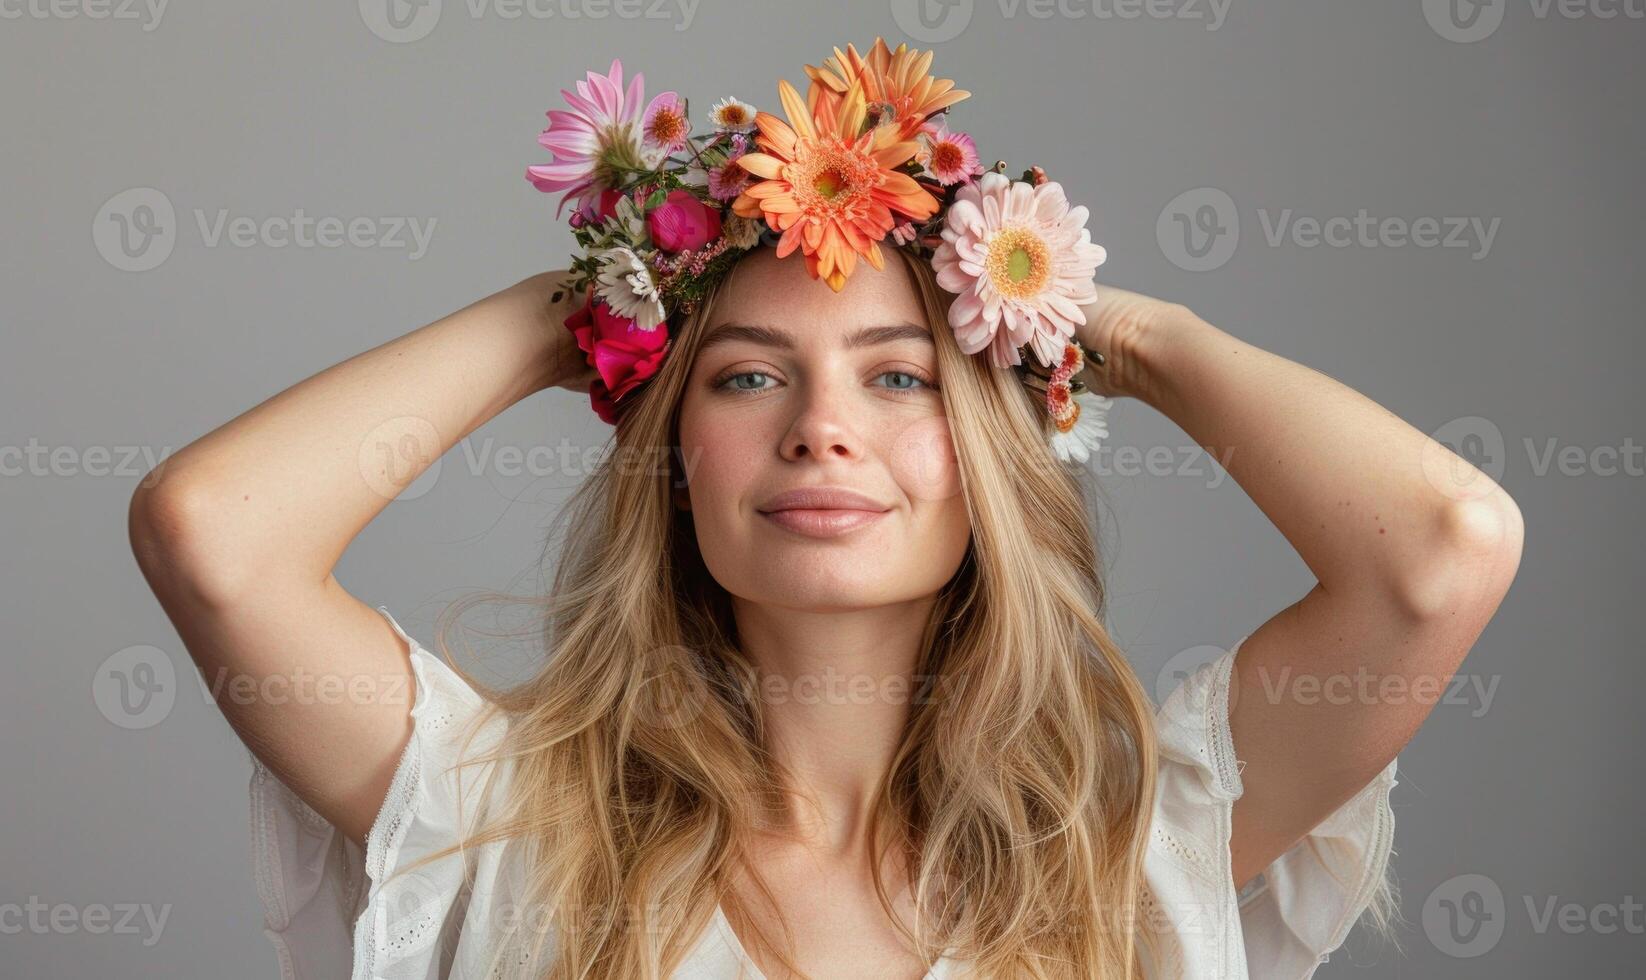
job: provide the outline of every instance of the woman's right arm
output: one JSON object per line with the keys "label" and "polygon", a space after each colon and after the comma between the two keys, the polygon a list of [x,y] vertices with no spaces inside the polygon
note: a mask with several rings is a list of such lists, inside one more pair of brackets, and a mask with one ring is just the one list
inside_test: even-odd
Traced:
{"label": "woman's right arm", "polygon": [[591,374],[563,322],[580,297],[550,298],[568,274],[558,271],[535,275],[415,331],[338,363],[258,404],[174,453],[132,496],[128,526],[137,563],[227,717],[248,748],[308,804],[357,842],[365,841],[411,732],[414,687],[407,648],[380,614],[339,587],[332,570],[349,543],[388,503],[451,446],[516,401],[551,385],[586,391]]}

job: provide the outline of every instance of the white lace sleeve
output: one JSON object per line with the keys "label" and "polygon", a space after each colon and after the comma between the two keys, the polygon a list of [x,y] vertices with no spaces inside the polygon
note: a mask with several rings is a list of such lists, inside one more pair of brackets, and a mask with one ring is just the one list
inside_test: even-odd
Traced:
{"label": "white lace sleeve", "polygon": [[373,980],[390,977],[439,978],[451,977],[452,964],[478,960],[485,945],[485,930],[469,926],[489,921],[492,892],[499,869],[499,845],[468,849],[396,874],[417,859],[457,843],[461,833],[472,830],[504,787],[500,777],[482,800],[491,763],[452,767],[459,757],[470,758],[495,747],[507,724],[496,715],[467,742],[484,700],[447,665],[408,635],[383,606],[378,608],[408,647],[414,680],[413,730],[363,851],[291,791],[253,755],[250,795],[254,871],[265,914],[265,932],[277,951],[283,980]]}
{"label": "white lace sleeve", "polygon": [[1395,824],[1388,797],[1397,780],[1395,759],[1352,798],[1278,858],[1240,894],[1235,892],[1229,847],[1233,805],[1244,790],[1229,726],[1229,694],[1234,657],[1245,637],[1229,651],[1187,678],[1163,703],[1157,715],[1161,763],[1147,872],[1156,914],[1171,924],[1163,938],[1162,953],[1151,977],[1292,979],[1309,977],[1342,943],[1385,879]]}

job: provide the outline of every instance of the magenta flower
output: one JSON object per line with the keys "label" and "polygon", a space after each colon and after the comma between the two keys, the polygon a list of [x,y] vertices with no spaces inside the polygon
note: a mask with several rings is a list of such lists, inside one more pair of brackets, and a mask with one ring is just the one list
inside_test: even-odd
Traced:
{"label": "magenta flower", "polygon": [[647,231],[654,244],[664,252],[677,253],[700,248],[721,235],[721,221],[719,209],[709,207],[687,190],[677,189],[670,192],[663,203],[648,213],[646,219]]}
{"label": "magenta flower", "polygon": [[572,332],[589,365],[595,369],[599,377],[591,382],[589,391],[592,407],[601,420],[616,426],[619,415],[616,403],[632,390],[655,375],[664,358],[669,343],[666,325],[648,331],[639,329],[633,320],[617,316],[602,302],[592,298],[564,321],[566,328]]}

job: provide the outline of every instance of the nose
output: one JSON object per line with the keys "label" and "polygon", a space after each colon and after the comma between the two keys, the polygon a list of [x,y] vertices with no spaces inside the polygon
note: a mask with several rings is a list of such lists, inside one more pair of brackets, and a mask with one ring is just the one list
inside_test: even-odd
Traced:
{"label": "nose", "polygon": [[809,456],[820,460],[830,458],[853,458],[861,455],[862,447],[852,422],[846,386],[832,381],[815,380],[800,384],[799,398],[794,399],[796,413],[783,437],[780,451],[784,459],[796,461]]}

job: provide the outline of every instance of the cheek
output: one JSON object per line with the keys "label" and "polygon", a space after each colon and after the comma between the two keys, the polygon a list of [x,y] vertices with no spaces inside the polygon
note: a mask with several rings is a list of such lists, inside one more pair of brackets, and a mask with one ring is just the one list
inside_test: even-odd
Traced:
{"label": "cheek", "polygon": [[912,421],[900,431],[887,452],[887,457],[894,479],[915,505],[957,502],[961,491],[959,470],[947,421],[944,416],[933,416]]}
{"label": "cheek", "polygon": [[959,468],[946,419],[938,416],[913,421],[899,433],[887,455],[891,472],[911,503],[913,546],[906,554],[920,557],[903,585],[922,595],[940,588],[961,564],[971,538],[970,520],[962,492]]}
{"label": "cheek", "polygon": [[753,461],[758,457],[757,441],[759,437],[746,422],[740,422],[722,413],[687,412],[682,415],[680,428],[681,458],[694,510],[736,504],[743,496],[741,489],[754,471]]}

